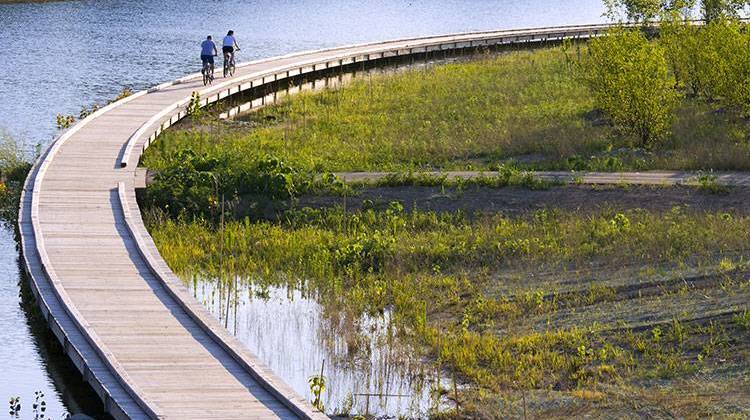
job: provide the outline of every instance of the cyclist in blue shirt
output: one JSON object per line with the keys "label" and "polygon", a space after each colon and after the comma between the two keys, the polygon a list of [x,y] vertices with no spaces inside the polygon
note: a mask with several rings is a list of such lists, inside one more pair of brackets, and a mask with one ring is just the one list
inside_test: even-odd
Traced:
{"label": "cyclist in blue shirt", "polygon": [[218,55],[217,49],[215,44],[212,40],[212,36],[208,35],[206,40],[201,43],[201,60],[204,67],[205,67],[206,63],[210,64],[211,70],[213,73],[214,67],[214,56]]}

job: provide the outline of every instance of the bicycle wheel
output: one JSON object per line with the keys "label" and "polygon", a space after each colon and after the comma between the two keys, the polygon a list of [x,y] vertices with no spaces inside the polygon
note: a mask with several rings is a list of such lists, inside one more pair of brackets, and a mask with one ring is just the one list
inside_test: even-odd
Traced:
{"label": "bicycle wheel", "polygon": [[210,79],[209,69],[205,66],[204,66],[202,70],[203,80],[204,86],[205,86],[209,83]]}
{"label": "bicycle wheel", "polygon": [[234,62],[231,62],[229,66],[229,71],[230,77],[234,76],[235,70],[235,66]]}
{"label": "bicycle wheel", "polygon": [[229,69],[229,62],[225,56],[224,62],[223,65],[223,77],[225,77],[226,79]]}

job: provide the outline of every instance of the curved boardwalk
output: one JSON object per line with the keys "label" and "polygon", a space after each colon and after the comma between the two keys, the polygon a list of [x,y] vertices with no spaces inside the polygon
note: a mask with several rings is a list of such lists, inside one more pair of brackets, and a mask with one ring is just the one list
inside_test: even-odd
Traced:
{"label": "curved boardwalk", "polygon": [[585,38],[599,33],[605,25],[470,34],[396,41],[311,52],[260,61],[241,66],[232,80],[219,79],[207,90],[196,76],[145,91],[102,109],[67,132],[48,149],[33,169],[24,192],[19,222],[25,261],[39,305],[64,349],[116,418],[323,418],[230,336],[185,290],[160,257],[141,220],[134,193],[134,174],[141,152],[159,132],[185,115],[185,106],[193,91],[200,91],[204,105],[248,89],[293,76],[396,56],[519,42],[535,42],[566,37]]}

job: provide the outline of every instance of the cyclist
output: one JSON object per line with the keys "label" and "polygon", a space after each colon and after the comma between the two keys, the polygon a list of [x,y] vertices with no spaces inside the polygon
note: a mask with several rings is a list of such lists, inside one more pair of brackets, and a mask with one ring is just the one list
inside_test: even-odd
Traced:
{"label": "cyclist", "polygon": [[218,55],[218,52],[215,44],[212,40],[212,36],[208,35],[206,39],[201,44],[201,59],[204,70],[207,64],[210,64],[211,74],[214,70],[214,57]]}
{"label": "cyclist", "polygon": [[230,29],[225,37],[224,36],[222,49],[224,56],[225,60],[231,60],[230,62],[234,65],[234,53],[235,49],[240,51],[240,47],[238,45],[234,36],[234,31]]}

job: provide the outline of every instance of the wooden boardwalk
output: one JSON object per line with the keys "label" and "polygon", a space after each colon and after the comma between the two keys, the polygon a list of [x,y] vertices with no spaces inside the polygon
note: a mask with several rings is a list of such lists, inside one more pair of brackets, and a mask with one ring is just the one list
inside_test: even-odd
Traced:
{"label": "wooden boardwalk", "polygon": [[39,306],[66,353],[103,400],[107,411],[117,418],[173,418],[177,419],[234,418],[324,418],[229,335],[185,289],[161,258],[142,222],[134,194],[136,167],[141,154],[159,132],[186,115],[185,107],[192,93],[199,91],[204,105],[243,91],[288,78],[390,57],[522,42],[537,42],[599,35],[607,26],[600,25],[467,34],[394,41],[303,53],[254,62],[239,67],[231,80],[217,79],[213,86],[205,89],[196,75],[144,91],[99,110],[58,138],[35,165],[24,190],[19,221],[24,259]]}

